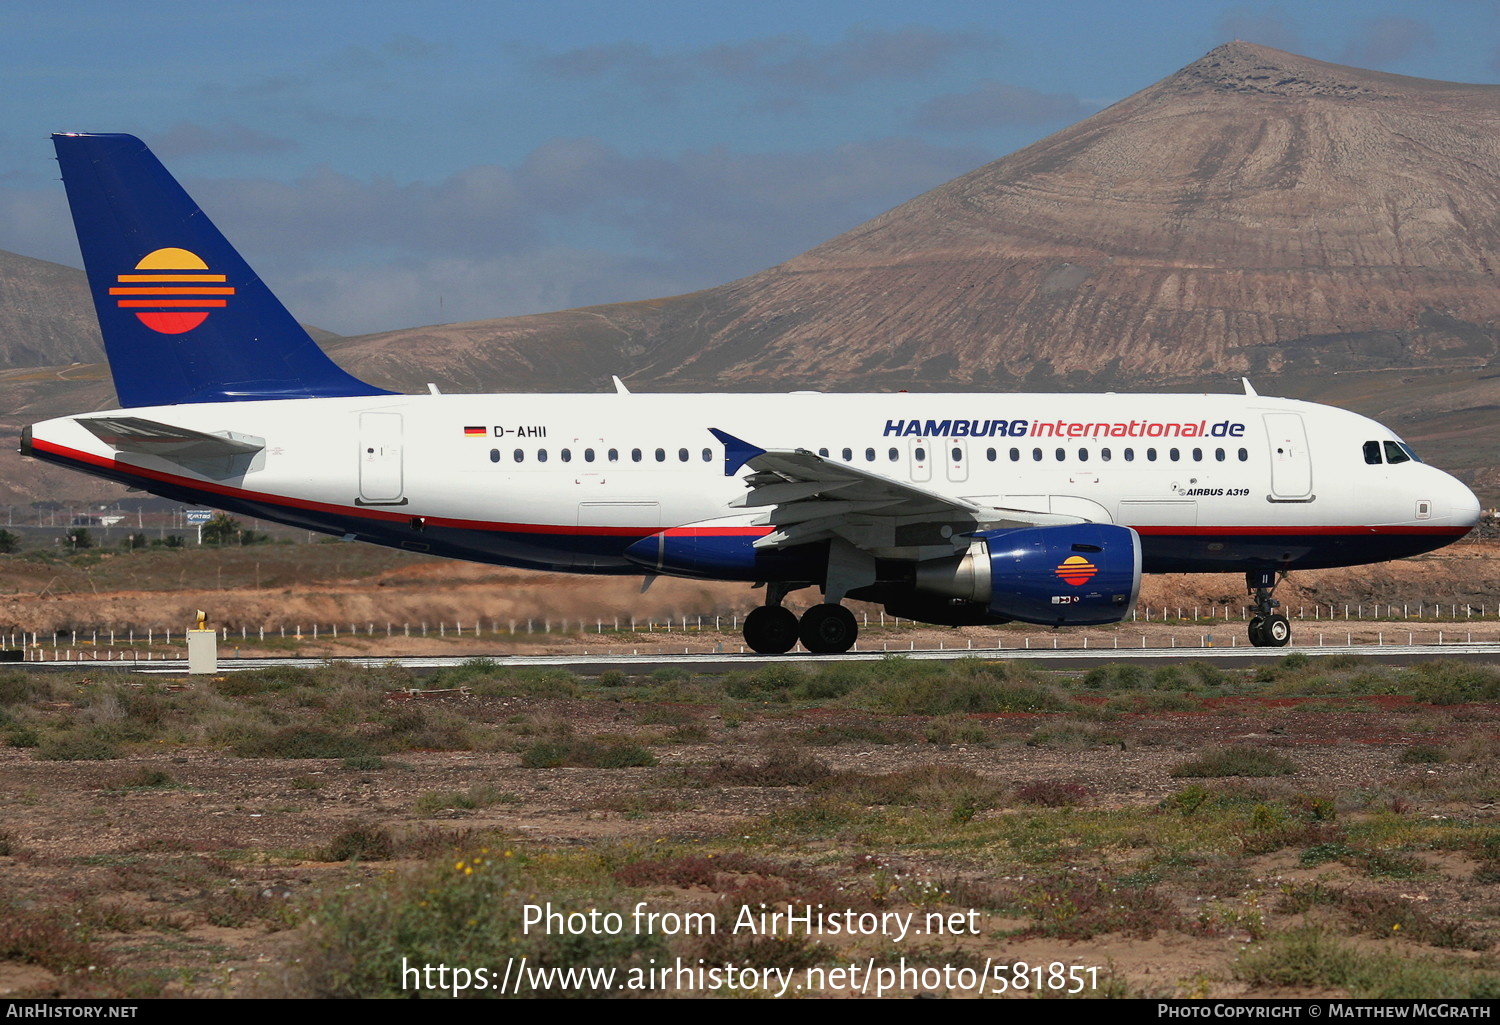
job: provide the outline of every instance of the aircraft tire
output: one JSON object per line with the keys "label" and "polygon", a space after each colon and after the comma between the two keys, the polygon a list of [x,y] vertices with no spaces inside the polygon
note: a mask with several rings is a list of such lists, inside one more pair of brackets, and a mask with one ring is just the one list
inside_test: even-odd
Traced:
{"label": "aircraft tire", "polygon": [[841,653],[850,650],[858,636],[858,625],[852,613],[839,604],[821,604],[809,608],[802,617],[799,626],[799,635],[803,645],[809,652],[824,654]]}
{"label": "aircraft tire", "polygon": [[1265,624],[1265,618],[1258,615],[1251,618],[1248,625],[1248,633],[1251,644],[1255,647],[1263,647],[1268,645],[1264,630]]}
{"label": "aircraft tire", "polygon": [[743,635],[747,645],[753,650],[762,654],[780,654],[789,651],[798,641],[798,619],[790,610],[777,606],[760,606],[748,614],[743,625]]}
{"label": "aircraft tire", "polygon": [[1265,646],[1281,647],[1287,645],[1290,641],[1292,630],[1288,619],[1284,616],[1278,614],[1271,616],[1266,619],[1262,630]]}

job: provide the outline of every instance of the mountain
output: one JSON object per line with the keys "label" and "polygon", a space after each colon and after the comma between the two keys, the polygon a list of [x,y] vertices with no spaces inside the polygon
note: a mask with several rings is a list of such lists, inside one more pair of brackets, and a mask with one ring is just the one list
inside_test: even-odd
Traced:
{"label": "mountain", "polygon": [[1500,345],[1500,292],[1495,279],[1500,228],[1500,87],[1415,79],[1326,63],[1245,42],[1233,42],[1078,124],[939,187],[781,265],[724,286],[667,299],[374,335],[348,341],[338,356],[351,370],[402,385],[431,380],[452,389],[601,387],[616,372],[638,389],[854,390],[892,388],[976,390],[1234,389],[1244,374],[1263,392],[1337,401],[1390,422],[1490,494],[1500,493],[1491,441],[1500,407],[1500,374],[1491,373]]}
{"label": "mountain", "polygon": [[349,370],[376,383],[414,391],[433,381],[446,391],[594,390],[617,373],[637,390],[934,389],[967,390],[1237,390],[1243,374],[1263,393],[1334,401],[1389,422],[1440,465],[1457,470],[1491,499],[1500,495],[1500,470],[1491,439],[1500,423],[1500,293],[1495,280],[1500,225],[1500,87],[1428,81],[1325,63],[1245,42],[1232,42],[1080,123],[939,187],[789,261],[744,279],[688,295],[532,316],[397,331],[334,341],[329,350]]}
{"label": "mountain", "polygon": [[342,350],[349,363],[416,380],[399,351],[420,339],[455,356],[457,381],[505,381],[518,370],[527,386],[577,385],[576,368],[551,358],[561,346],[591,354],[581,365],[654,387],[998,388],[1154,386],[1385,368],[1474,368],[1495,357],[1500,303],[1494,268],[1500,225],[1500,86],[1449,84],[1334,65],[1236,41],[1086,120],[950,182],[777,267],[723,286],[669,300],[370,336]]}
{"label": "mountain", "polygon": [[81,270],[0,250],[0,367],[33,367],[80,362],[97,362],[103,359],[102,343],[85,275]]}

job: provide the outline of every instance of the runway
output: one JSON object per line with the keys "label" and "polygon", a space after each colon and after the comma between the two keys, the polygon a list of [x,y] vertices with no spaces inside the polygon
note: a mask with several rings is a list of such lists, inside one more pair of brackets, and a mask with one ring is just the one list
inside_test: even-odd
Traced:
{"label": "runway", "polygon": [[[878,662],[889,657],[923,661],[975,658],[986,660],[1017,660],[1038,663],[1041,668],[1061,670],[1084,668],[1111,662],[1204,661],[1227,667],[1243,667],[1273,663],[1296,651],[1311,656],[1356,655],[1394,666],[1441,659],[1500,662],[1500,642],[1433,645],[1374,645],[1268,648],[1226,647],[1110,648],[993,648],[912,650],[900,652],[851,652],[833,655],[814,655],[803,652],[772,655],[709,652],[674,654],[596,654],[420,656],[321,658],[224,658],[219,661],[218,672],[246,671],[291,666],[309,667],[331,662],[369,666],[396,665],[419,672],[455,667],[486,657],[502,667],[565,668],[589,677],[612,669],[636,676],[672,666],[710,675],[752,670],[770,664],[782,663],[809,667],[836,662]],[[182,675],[188,673],[187,659],[143,661],[67,660],[25,663],[27,669],[70,669],[111,670],[149,674]]]}

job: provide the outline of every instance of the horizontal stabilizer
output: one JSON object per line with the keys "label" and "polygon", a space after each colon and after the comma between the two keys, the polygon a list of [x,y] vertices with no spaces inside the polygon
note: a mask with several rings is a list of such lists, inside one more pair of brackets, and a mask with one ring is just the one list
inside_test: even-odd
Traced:
{"label": "horizontal stabilizer", "polygon": [[265,449],[264,439],[229,432],[207,433],[137,417],[77,417],[76,422],[116,451],[155,456],[183,464],[201,471],[207,466],[229,468],[235,460],[242,462]]}

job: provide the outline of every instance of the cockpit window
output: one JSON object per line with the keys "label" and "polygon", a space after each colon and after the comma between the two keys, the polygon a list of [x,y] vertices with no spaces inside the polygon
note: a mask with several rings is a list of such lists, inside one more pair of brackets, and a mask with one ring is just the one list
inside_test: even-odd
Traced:
{"label": "cockpit window", "polygon": [[1363,450],[1364,460],[1367,464],[1378,465],[1382,463],[1381,452],[1381,444],[1377,441],[1366,441],[1363,445]]}
{"label": "cockpit window", "polygon": [[1392,464],[1415,460],[1415,454],[1403,443],[1386,440],[1384,444],[1386,462]]}

